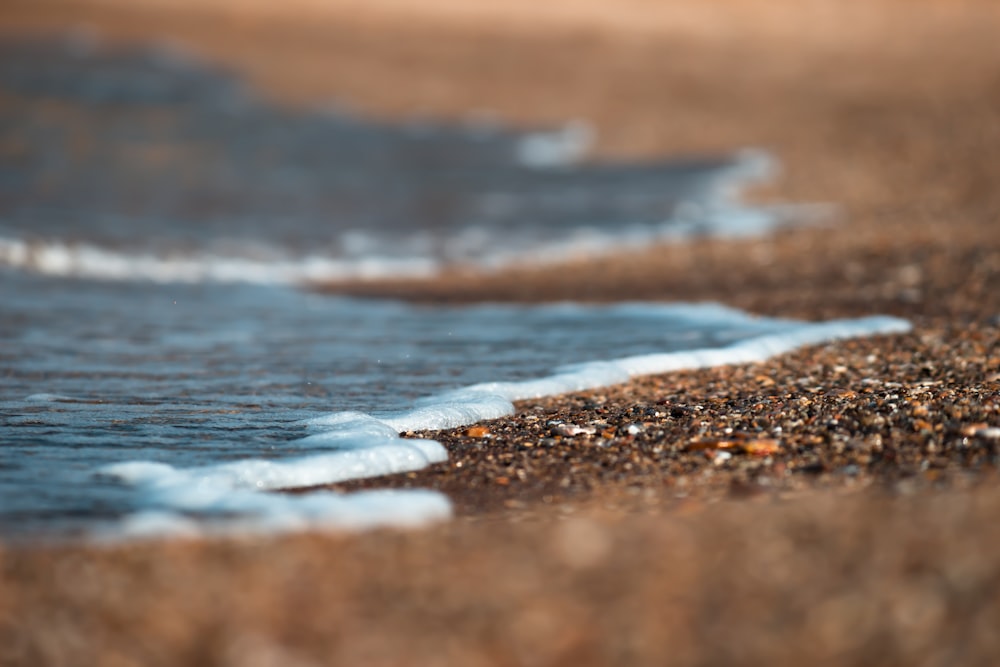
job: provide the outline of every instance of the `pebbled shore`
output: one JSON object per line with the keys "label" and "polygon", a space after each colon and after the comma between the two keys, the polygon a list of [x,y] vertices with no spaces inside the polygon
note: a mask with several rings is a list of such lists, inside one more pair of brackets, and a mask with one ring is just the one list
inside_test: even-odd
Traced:
{"label": "pebbled shore", "polygon": [[458,514],[476,517],[484,511],[501,514],[510,509],[544,513],[546,506],[596,496],[640,507],[650,504],[667,507],[734,497],[788,497],[809,489],[874,489],[905,492],[995,484],[1000,454],[1000,327],[972,324],[955,327],[921,327],[914,334],[849,341],[795,352],[766,363],[683,372],[645,378],[603,390],[520,403],[517,416],[443,433],[416,433],[445,443],[452,455],[449,465],[392,479],[366,480],[339,488],[378,488],[389,482],[406,487],[434,487],[454,498]]}
{"label": "pebbled shore", "polygon": [[274,95],[301,104],[340,96],[373,113],[454,115],[487,107],[518,123],[542,123],[580,116],[597,125],[604,155],[715,152],[753,144],[773,150],[787,167],[783,180],[753,197],[767,201],[834,202],[840,213],[835,224],[792,230],[755,241],[704,241],[554,267],[418,282],[323,286],[341,292],[443,301],[585,299],[715,300],[765,314],[813,318],[890,314],[910,318],[912,333],[809,348],[759,364],[675,373],[602,390],[522,403],[515,417],[431,435],[449,446],[450,463],[423,472],[343,486],[440,487],[455,500],[457,520],[423,531],[94,547],[74,545],[0,546],[0,665],[426,665],[993,665],[1000,655],[1000,543],[994,525],[1000,506],[1000,187],[1000,52],[995,47],[997,12],[988,2],[870,2],[861,9],[834,3],[778,3],[755,19],[758,0],[705,3],[676,3],[679,19],[635,31],[638,2],[626,3],[604,22],[612,3],[595,2],[568,23],[572,5],[556,2],[539,24],[524,3],[484,2],[488,24],[453,20],[444,0],[401,14],[362,10],[337,1],[323,9],[295,0],[279,18],[255,5],[236,13],[223,2],[207,9],[179,4],[14,1],[0,20],[5,30],[44,30],[85,21],[113,38],[142,40],[168,35],[245,72]]}

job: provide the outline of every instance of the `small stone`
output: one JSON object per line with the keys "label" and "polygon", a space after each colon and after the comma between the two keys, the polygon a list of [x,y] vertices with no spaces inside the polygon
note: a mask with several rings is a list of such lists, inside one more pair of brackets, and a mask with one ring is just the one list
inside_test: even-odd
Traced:
{"label": "small stone", "polygon": [[574,424],[558,424],[554,426],[553,431],[558,434],[571,437],[578,435],[592,435],[596,432],[596,428],[592,426],[582,426]]}
{"label": "small stone", "polygon": [[719,451],[714,454],[713,460],[714,465],[722,465],[726,462],[732,458],[732,454],[727,451]]}
{"label": "small stone", "polygon": [[988,424],[980,422],[982,423],[974,423],[963,426],[960,432],[963,436],[970,437],[975,437],[982,431],[988,429]]}
{"label": "small stone", "polygon": [[746,453],[757,456],[767,456],[781,452],[781,442],[775,439],[759,439],[757,440],[752,440],[742,445]]}
{"label": "small stone", "polygon": [[703,439],[690,442],[684,446],[684,450],[691,452],[713,450],[722,450],[732,448],[734,444],[733,440],[717,439]]}

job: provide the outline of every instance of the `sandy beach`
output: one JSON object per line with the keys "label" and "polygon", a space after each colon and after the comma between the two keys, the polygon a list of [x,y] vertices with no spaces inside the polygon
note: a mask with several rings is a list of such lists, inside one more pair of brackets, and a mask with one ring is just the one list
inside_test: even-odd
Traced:
{"label": "sandy beach", "polygon": [[602,390],[521,403],[515,416],[449,432],[421,433],[447,445],[451,460],[427,471],[342,485],[338,488],[422,487],[442,490],[455,502],[456,520],[421,531],[120,545],[0,545],[0,664],[21,665],[708,665],[992,665],[1000,658],[1000,540],[993,526],[1000,503],[1000,188],[1000,11],[988,2],[766,2],[762,0],[579,2],[384,2],[194,3],[12,0],[0,21],[4,33],[37,34],[82,26],[111,41],[169,40],[240,72],[263,93],[294,106],[338,100],[376,117],[493,115],[515,125],[540,126],[577,118],[594,125],[597,157],[716,154],[751,146],[769,150],[785,165],[779,181],[750,195],[757,202],[829,203],[827,220],[753,240],[701,240],[612,256],[486,274],[457,270],[432,280],[313,285],[318,291],[442,302],[584,300],[717,301],[763,314],[811,319],[888,314],[910,319],[913,332],[804,349],[763,363],[654,376]]}

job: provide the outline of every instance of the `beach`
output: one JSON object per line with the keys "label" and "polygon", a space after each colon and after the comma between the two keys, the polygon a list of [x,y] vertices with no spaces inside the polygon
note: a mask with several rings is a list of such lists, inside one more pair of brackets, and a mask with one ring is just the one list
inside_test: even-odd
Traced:
{"label": "beach", "polygon": [[651,664],[994,664],[1000,651],[993,629],[1000,620],[1000,562],[994,520],[1000,501],[996,472],[1000,437],[1000,54],[995,45],[1000,15],[988,2],[771,3],[733,0],[650,9],[643,3],[554,3],[543,11],[519,2],[480,3],[474,11],[449,2],[315,5],[304,1],[283,7],[100,2],[11,3],[0,28],[20,34],[84,24],[107,39],[137,42],[167,38],[245,74],[254,86],[284,103],[306,106],[336,99],[381,118],[457,118],[488,112],[514,125],[539,126],[580,118],[597,130],[596,155],[623,158],[721,153],[751,146],[771,151],[784,165],[778,182],[749,194],[754,202],[823,204],[818,221],[755,239],[701,239],[629,253],[485,272],[457,269],[434,278],[313,284],[315,292],[439,303],[583,301],[715,301],[759,314],[812,320],[885,314],[909,319],[911,333],[857,339],[798,350],[760,363],[676,372],[597,390],[517,403],[516,415],[448,431],[404,434],[436,438],[448,448],[449,460],[426,470],[341,484],[334,488],[428,488],[443,491],[454,503],[455,519],[420,530],[105,545],[13,545],[0,548],[0,664],[436,664],[489,665]]}

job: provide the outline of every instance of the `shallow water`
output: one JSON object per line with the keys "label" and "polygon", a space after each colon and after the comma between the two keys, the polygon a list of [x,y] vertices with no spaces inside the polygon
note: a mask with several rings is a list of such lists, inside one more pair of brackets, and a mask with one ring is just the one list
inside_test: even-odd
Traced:
{"label": "shallow water", "polygon": [[[7,273],[0,325],[0,361],[5,379],[0,389],[0,533],[68,531],[152,507],[176,509],[177,499],[155,499],[99,472],[113,464],[146,459],[181,469],[219,470],[218,466],[241,461],[296,461],[297,473],[266,485],[279,487],[368,475],[368,469],[351,475],[311,457],[318,453],[397,446],[396,439],[370,427],[390,423],[392,432],[422,427],[443,427],[509,411],[511,399],[622,380],[631,372],[605,368],[593,361],[697,350],[732,349],[734,343],[792,336],[803,329],[802,323],[753,317],[714,305],[518,306],[429,307],[318,296],[290,288],[229,284],[100,283]],[[205,516],[221,513],[215,505],[184,507],[186,513]],[[581,376],[559,377],[572,364],[585,364]],[[554,385],[533,389],[530,381],[555,375]],[[355,423],[359,411],[383,422]],[[320,476],[316,479],[300,477],[305,469]],[[767,356],[767,348],[752,352],[752,358]]]}
{"label": "shallow water", "polygon": [[315,493],[295,497],[266,491],[418,469],[448,459],[440,444],[400,439],[403,431],[450,427],[511,413],[513,400],[613,384],[642,373],[759,359],[802,345],[840,337],[906,329],[906,323],[886,318],[815,324],[757,318],[724,307],[646,304],[438,307],[324,297],[294,287],[303,280],[425,274],[457,261],[490,267],[513,259],[553,261],[578,251],[604,251],[703,233],[760,233],[781,221],[772,211],[742,207],[733,194],[767,169],[767,159],[747,156],[639,164],[579,164],[586,132],[575,126],[552,132],[520,133],[490,125],[377,124],[334,112],[293,112],[258,101],[230,76],[163,50],[112,51],[78,35],[65,41],[0,44],[0,139],[7,155],[0,168],[0,536],[89,535],[112,537],[415,525],[449,516],[449,500],[432,492]]}
{"label": "shallow water", "polygon": [[204,278],[271,283],[315,279],[425,274],[447,263],[500,264],[518,259],[556,260],[571,252],[591,252],[695,233],[745,233],[747,224],[766,229],[779,221],[768,211],[742,208],[732,199],[733,189],[769,174],[770,160],[760,153],[645,163],[581,163],[590,135],[580,122],[549,131],[516,132],[486,121],[447,125],[416,121],[395,125],[366,121],[337,111],[295,111],[256,98],[233,77],[166,49],[113,50],[79,35],[61,41],[0,43],[0,145],[7,147],[0,165],[0,264],[53,274],[115,279],[200,280]]}

